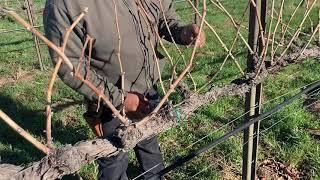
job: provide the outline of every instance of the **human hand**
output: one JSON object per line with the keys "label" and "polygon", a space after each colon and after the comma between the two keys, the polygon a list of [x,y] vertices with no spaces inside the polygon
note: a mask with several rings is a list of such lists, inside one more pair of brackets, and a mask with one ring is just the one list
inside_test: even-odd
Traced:
{"label": "human hand", "polygon": [[198,42],[199,40],[198,47],[200,47],[200,48],[204,46],[205,42],[205,34],[202,30],[200,34],[200,28],[195,24],[185,26],[182,30],[181,37],[182,41],[189,45],[194,45],[196,43],[196,39],[199,35]]}
{"label": "human hand", "polygon": [[126,112],[132,113],[130,112],[135,112],[147,109],[147,108],[149,104],[148,100],[142,95],[136,92],[128,92],[123,105],[124,105]]}

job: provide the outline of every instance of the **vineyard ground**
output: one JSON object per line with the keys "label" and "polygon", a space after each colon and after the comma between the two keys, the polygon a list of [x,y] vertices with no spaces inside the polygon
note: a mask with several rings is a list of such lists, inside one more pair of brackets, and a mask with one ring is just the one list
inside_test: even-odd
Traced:
{"label": "vineyard ground", "polygon": [[[52,68],[48,55],[46,46],[41,45],[43,57],[47,70],[39,71],[31,37],[27,32],[0,34],[0,108],[33,135],[44,142],[44,113],[46,90]],[[320,145],[319,138],[314,132],[320,131],[319,109],[306,109],[303,105],[306,100],[302,99],[277,113],[261,124],[261,129],[266,129],[278,120],[285,118],[283,121],[261,135],[259,160],[260,164],[271,159],[304,174],[307,179],[320,179]],[[189,148],[189,145],[240,115],[244,113],[244,97],[225,97],[214,103],[201,108],[187,120],[181,120],[180,125],[158,136],[166,164],[172,162],[179,156],[184,155],[239,125],[243,122],[241,118],[225,128],[211,135],[206,139]],[[170,174],[172,179],[188,179],[195,174],[205,168],[210,167],[193,179],[235,179],[240,178],[242,158],[242,133],[211,150]],[[53,137],[56,145],[72,143],[94,137],[82,116],[85,110],[81,97],[67,87],[59,80],[54,89],[53,100],[56,104],[53,119]],[[280,72],[269,76],[264,84],[264,102],[275,98],[289,92],[287,95],[263,106],[263,111],[270,109],[287,97],[297,92],[299,87],[320,79],[320,59],[306,59],[302,63],[290,65]],[[1,163],[7,163],[19,165],[38,160],[44,155],[20,137],[0,120],[0,149]],[[205,29],[207,36],[207,45],[197,53],[196,60],[192,73],[193,77],[199,86],[205,83],[212,72],[217,69],[224,58],[225,53],[208,29]],[[207,19],[216,29],[229,48],[232,42],[235,31],[225,16],[210,4]],[[239,77],[239,73],[233,62],[229,59],[225,68],[216,78],[215,85],[221,85],[226,84]],[[245,0],[238,1],[222,1],[226,7],[238,21],[246,5]],[[82,168],[80,175],[85,179],[95,179],[97,169],[96,164],[92,163]],[[245,70],[247,52],[240,40],[234,54]],[[175,6],[185,22],[191,22],[192,16],[186,3],[180,3]],[[6,16],[0,15],[0,29],[14,28],[21,28],[12,19]],[[131,178],[139,174],[133,151],[129,152],[130,159],[129,172]],[[299,0],[294,0],[286,3],[285,19],[291,13]],[[166,44],[173,58],[178,59],[179,55],[170,44]],[[167,67],[162,75],[164,80],[170,77],[171,71]],[[311,14],[311,18],[317,23],[317,15],[316,11]],[[295,18],[292,27],[296,27],[300,18]],[[179,100],[179,96],[175,94],[171,97],[175,102]],[[183,48],[187,58],[191,49]],[[41,6],[43,0],[37,0],[37,8]],[[247,30],[243,28],[241,32],[247,38]],[[192,88],[192,84],[188,78],[185,82]],[[41,23],[41,16],[37,19]],[[312,98],[319,98],[319,95]]]}

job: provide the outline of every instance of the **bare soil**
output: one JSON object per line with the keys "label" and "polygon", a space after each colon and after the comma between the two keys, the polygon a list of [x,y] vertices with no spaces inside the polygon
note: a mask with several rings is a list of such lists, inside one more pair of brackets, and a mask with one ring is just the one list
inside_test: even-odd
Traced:
{"label": "bare soil", "polygon": [[26,71],[22,71],[24,70],[19,69],[15,75],[10,77],[0,77],[0,88],[5,86],[5,85],[17,82],[25,81],[29,81],[33,80],[34,74],[34,72]]}
{"label": "bare soil", "polygon": [[318,100],[314,100],[314,102],[312,102],[312,104],[308,109],[318,117],[320,117],[320,99],[316,99]]}
{"label": "bare soil", "polygon": [[291,180],[302,179],[303,176],[304,175],[300,172],[294,167],[289,164],[282,163],[272,159],[266,159],[259,165],[257,173],[257,176],[259,180]]}

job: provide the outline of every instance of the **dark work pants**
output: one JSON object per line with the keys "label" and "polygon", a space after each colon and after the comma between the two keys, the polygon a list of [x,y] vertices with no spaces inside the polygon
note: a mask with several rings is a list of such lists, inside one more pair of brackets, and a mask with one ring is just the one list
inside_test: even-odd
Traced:
{"label": "dark work pants", "polygon": [[[164,168],[164,166],[159,146],[156,137],[152,137],[154,138],[144,140],[137,144],[134,150],[137,158],[140,165],[141,172],[147,171],[151,168],[153,168],[150,172],[145,174],[144,179],[148,179],[148,177],[154,173],[158,172]],[[104,158],[100,158],[98,161],[99,166],[99,170],[98,179],[103,180],[124,180],[128,179],[126,175],[126,171],[128,166],[128,154],[125,152],[121,152],[117,155],[112,157]],[[118,120],[116,118],[112,118],[111,120],[103,122],[103,127],[104,137],[108,139],[112,139],[112,135],[115,131],[116,128],[120,125]],[[155,168],[152,167],[156,166]]]}

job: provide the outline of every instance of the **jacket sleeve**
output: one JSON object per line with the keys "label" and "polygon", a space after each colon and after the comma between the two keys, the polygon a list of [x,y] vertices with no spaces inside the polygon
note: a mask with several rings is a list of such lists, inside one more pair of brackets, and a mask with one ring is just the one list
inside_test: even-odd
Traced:
{"label": "jacket sleeve", "polygon": [[[44,15],[44,26],[46,37],[56,45],[60,47],[63,43],[63,36],[66,31],[66,28],[71,25],[74,17],[70,17],[70,15],[63,9],[58,7],[54,4],[47,4],[45,8]],[[75,68],[77,67],[81,54],[84,44],[86,35],[85,30],[80,24],[76,26],[72,33],[70,35],[65,51],[66,56],[67,56]],[[95,87],[104,87],[104,93],[116,107],[120,105],[121,94],[119,89],[114,85],[108,82],[107,78],[101,76],[91,69],[87,70],[83,64],[80,70],[81,75],[89,74],[89,80],[93,83]],[[93,90],[92,90],[86,85],[71,74],[72,70],[67,67],[63,62],[58,74],[59,76],[65,84],[86,97],[88,99],[92,101],[97,101],[98,97]],[[58,57],[57,53],[50,49],[49,50],[50,55],[54,64],[56,64]]]}
{"label": "jacket sleeve", "polygon": [[[173,6],[173,4],[172,0],[161,0],[162,6],[159,4],[161,11],[163,10],[163,12],[160,12],[159,25],[158,24],[159,32],[160,36],[164,38],[166,40],[170,42],[172,42],[172,39],[173,38],[176,43],[179,44],[183,45],[187,45],[186,43],[181,40],[181,31],[184,26],[184,25],[181,21],[179,16],[177,15]],[[167,25],[168,25],[170,31],[168,31]],[[170,37],[170,32],[172,36],[173,37],[172,38]]]}

